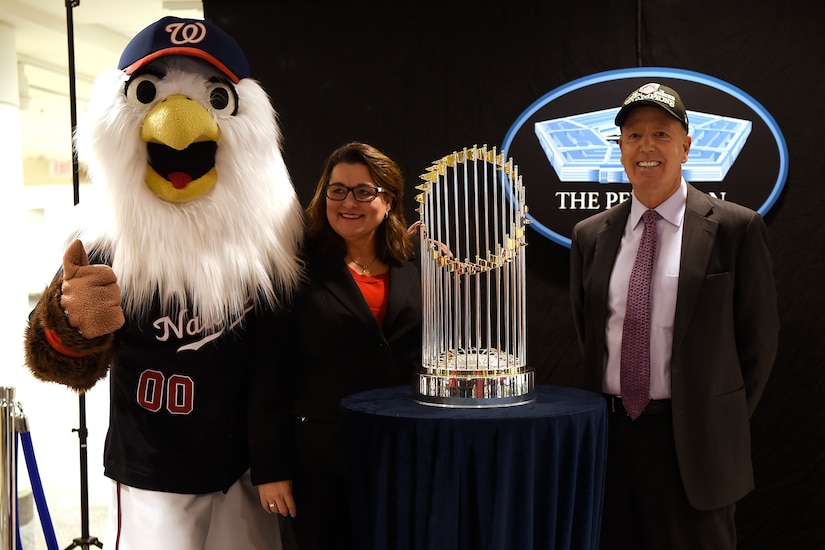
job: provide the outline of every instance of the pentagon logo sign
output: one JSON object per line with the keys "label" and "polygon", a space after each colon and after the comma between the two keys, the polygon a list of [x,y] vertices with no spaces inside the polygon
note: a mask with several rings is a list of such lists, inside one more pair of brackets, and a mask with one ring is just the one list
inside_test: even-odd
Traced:
{"label": "pentagon logo sign", "polygon": [[630,92],[648,82],[658,82],[677,90],[687,108],[692,144],[688,160],[682,167],[685,179],[698,188],[721,199],[744,205],[764,215],[774,205],[784,186],[788,171],[787,145],[774,119],[761,105],[743,91],[723,81],[699,73],[669,68],[645,67],[604,72],[582,78],[549,92],[523,112],[507,133],[501,148],[505,157],[517,158],[528,194],[530,227],[549,239],[569,248],[573,225],[579,221],[628,199],[632,190],[621,163],[617,139],[620,131],[613,123],[620,104]]}

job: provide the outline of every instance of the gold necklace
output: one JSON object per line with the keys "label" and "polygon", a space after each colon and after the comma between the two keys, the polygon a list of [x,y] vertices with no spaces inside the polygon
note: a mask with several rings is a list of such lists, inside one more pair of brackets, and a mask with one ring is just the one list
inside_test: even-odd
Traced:
{"label": "gold necklace", "polygon": [[361,268],[363,275],[369,276],[373,275],[369,268],[377,259],[377,257],[365,265],[361,263],[352,257],[348,254],[345,256],[354,263]]}

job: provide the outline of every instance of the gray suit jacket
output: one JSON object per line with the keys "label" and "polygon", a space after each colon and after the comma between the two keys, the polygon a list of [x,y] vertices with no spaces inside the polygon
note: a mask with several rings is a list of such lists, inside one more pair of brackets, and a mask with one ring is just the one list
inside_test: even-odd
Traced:
{"label": "gray suit jacket", "polygon": [[[733,504],[754,488],[749,421],[765,387],[776,356],[779,326],[772,262],[767,243],[767,229],[761,217],[750,209],[711,197],[688,184],[671,360],[672,408],[675,443],[682,480],[690,503],[700,511]],[[630,200],[578,223],[573,230],[571,249],[571,295],[574,319],[583,353],[588,388],[600,393],[605,351],[605,332],[609,281],[631,205]]]}

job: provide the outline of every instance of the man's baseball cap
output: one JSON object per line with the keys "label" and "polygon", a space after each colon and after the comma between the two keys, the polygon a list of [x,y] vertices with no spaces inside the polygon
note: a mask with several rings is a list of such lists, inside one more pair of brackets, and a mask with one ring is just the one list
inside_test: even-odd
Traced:
{"label": "man's baseball cap", "polygon": [[645,105],[650,105],[660,107],[679,120],[687,131],[689,126],[687,114],[683,103],[678,93],[671,88],[658,83],[648,83],[633,91],[624,101],[614,121],[615,125],[621,128],[627,116],[631,110],[637,107]]}
{"label": "man's baseball cap", "polygon": [[179,55],[195,57],[205,60],[222,72],[235,83],[244,78],[250,77],[250,68],[245,55],[237,42],[224,31],[209,21],[197,19],[185,19],[167,16],[144,28],[126,46],[119,61],[118,68],[130,74],[154,60],[164,56]]}

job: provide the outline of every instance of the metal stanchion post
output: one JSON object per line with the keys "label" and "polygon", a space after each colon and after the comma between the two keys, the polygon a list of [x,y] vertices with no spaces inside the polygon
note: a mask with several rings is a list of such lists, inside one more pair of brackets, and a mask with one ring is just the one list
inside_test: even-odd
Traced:
{"label": "metal stanchion post", "polygon": [[0,481],[0,488],[2,492],[0,496],[0,533],[3,537],[0,541],[0,550],[17,550],[16,530],[17,522],[17,496],[16,465],[17,452],[16,443],[16,434],[15,389],[10,387],[1,387],[0,392],[0,455],[2,455],[2,475]]}

